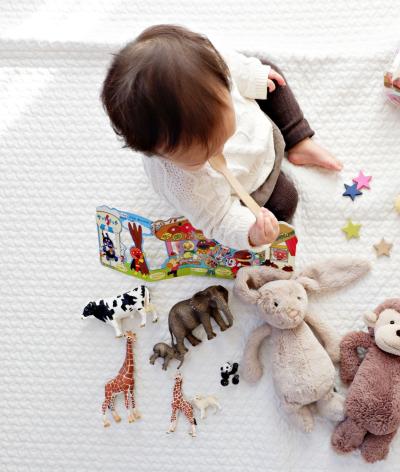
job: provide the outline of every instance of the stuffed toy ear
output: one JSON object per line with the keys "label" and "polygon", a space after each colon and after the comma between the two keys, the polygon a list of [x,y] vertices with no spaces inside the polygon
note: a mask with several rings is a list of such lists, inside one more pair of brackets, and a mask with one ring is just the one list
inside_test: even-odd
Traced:
{"label": "stuffed toy ear", "polygon": [[254,266],[250,267],[243,267],[238,271],[234,287],[234,293],[240,298],[245,301],[255,304],[260,296],[258,289],[268,282],[275,280],[287,279],[291,278],[291,274],[282,270],[271,268],[264,266]]}
{"label": "stuffed toy ear", "polygon": [[364,320],[367,326],[371,328],[374,328],[377,320],[377,316],[376,313],[371,311],[372,312],[367,312],[364,316]]}
{"label": "stuffed toy ear", "polygon": [[346,257],[339,257],[334,260],[328,260],[309,266],[296,276],[295,280],[303,285],[306,290],[315,291],[334,290],[345,286],[358,279],[369,271],[371,267],[370,263],[366,259]]}

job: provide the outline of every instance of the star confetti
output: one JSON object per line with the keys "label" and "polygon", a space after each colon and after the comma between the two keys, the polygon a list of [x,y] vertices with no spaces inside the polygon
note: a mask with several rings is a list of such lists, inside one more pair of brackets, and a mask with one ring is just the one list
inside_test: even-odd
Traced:
{"label": "star confetti", "polygon": [[385,255],[386,256],[390,256],[390,252],[392,248],[393,244],[386,241],[385,240],[383,237],[379,243],[374,245],[374,247],[376,251],[378,257]]}
{"label": "star confetti", "polygon": [[357,190],[361,190],[361,189],[365,188],[369,189],[369,183],[372,178],[372,176],[368,176],[364,175],[362,171],[360,171],[358,176],[352,179],[357,185]]}
{"label": "star confetti", "polygon": [[357,189],[357,185],[355,182],[354,184],[350,186],[351,185],[344,184],[346,190],[345,191],[343,194],[343,196],[348,196],[354,201],[357,196],[362,195],[362,193],[361,191]]}
{"label": "star confetti", "polygon": [[360,224],[355,224],[350,220],[352,219],[348,219],[347,224],[347,225],[342,228],[342,231],[346,234],[346,238],[349,240],[353,238],[358,238],[360,237],[359,232],[362,225]]}

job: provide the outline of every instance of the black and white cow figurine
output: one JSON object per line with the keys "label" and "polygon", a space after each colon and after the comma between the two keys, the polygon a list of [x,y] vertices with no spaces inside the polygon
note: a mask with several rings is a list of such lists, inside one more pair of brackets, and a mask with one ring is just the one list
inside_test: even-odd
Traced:
{"label": "black and white cow figurine", "polygon": [[115,297],[89,302],[84,309],[82,315],[82,320],[92,315],[99,320],[112,325],[114,327],[117,337],[123,336],[122,325],[122,319],[129,317],[133,318],[134,312],[141,313],[141,327],[146,326],[146,313],[151,312],[153,316],[153,323],[158,321],[158,316],[154,306],[150,302],[150,297],[149,290],[145,285],[140,285],[129,291]]}

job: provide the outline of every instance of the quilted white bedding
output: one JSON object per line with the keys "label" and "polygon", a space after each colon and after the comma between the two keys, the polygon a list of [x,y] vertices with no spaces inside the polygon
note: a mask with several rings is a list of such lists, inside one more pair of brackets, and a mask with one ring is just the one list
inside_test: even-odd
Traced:
{"label": "quilted white bedding", "polygon": [[[163,372],[160,365],[150,366],[148,360],[154,342],[168,339],[167,316],[170,306],[216,280],[185,277],[150,285],[154,302],[162,317],[160,323],[138,330],[139,319],[131,325],[139,331],[136,352],[138,406],[144,419],[128,425],[121,397],[117,402],[123,421],[104,430],[100,417],[104,383],[118,372],[125,353],[125,340],[115,339],[113,329],[95,321],[82,322],[79,315],[87,301],[129,290],[138,281],[99,265],[94,208],[101,203],[160,219],[175,215],[174,211],[152,194],[137,155],[120,147],[97,98],[111,54],[151,23],[180,23],[226,42],[240,50],[273,58],[283,69],[320,141],[346,164],[340,175],[284,164],[298,186],[301,200],[294,224],[299,238],[297,267],[327,257],[353,253],[371,259],[374,269],[366,278],[344,291],[312,299],[312,309],[321,313],[341,334],[362,326],[362,315],[387,297],[399,296],[400,216],[392,209],[395,196],[400,193],[400,110],[384,99],[381,77],[397,46],[400,2],[330,0],[323,2],[232,0],[220,2],[96,0],[78,1],[30,0],[0,0],[0,196],[1,200],[0,367],[0,471],[107,471],[122,470],[155,471],[317,471],[364,470],[366,466],[358,453],[340,457],[330,449],[331,424],[319,419],[313,433],[307,435],[292,428],[280,410],[271,384],[268,342],[262,350],[266,370],[258,385],[219,386],[219,367],[226,361],[240,361],[246,335],[257,322],[253,311],[231,297],[235,326],[211,341],[205,341],[191,350],[182,368],[185,394],[190,398],[196,393],[215,394],[223,406],[222,412],[199,422],[197,439],[190,438],[185,418],[180,418],[175,435],[165,435],[169,422],[174,369]],[[373,177],[370,189],[354,202],[341,196],[345,186],[361,169]],[[399,469],[400,435],[396,436],[387,461],[367,468],[384,472]],[[346,240],[341,229],[349,218],[362,225],[360,239]],[[392,256],[377,259],[372,245],[384,237],[393,244]],[[230,290],[233,282],[222,281]]]}

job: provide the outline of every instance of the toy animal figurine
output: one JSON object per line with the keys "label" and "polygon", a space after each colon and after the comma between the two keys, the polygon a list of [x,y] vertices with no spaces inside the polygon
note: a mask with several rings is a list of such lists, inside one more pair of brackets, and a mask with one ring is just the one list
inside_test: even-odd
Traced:
{"label": "toy animal figurine", "polygon": [[337,258],[333,260],[310,266],[298,275],[278,269],[261,266],[240,269],[235,284],[234,291],[245,302],[254,304],[258,313],[265,323],[251,333],[245,348],[242,364],[242,375],[248,382],[255,382],[261,378],[263,370],[259,357],[259,350],[264,339],[269,336],[272,338],[272,362],[274,386],[283,406],[292,421],[306,432],[312,431],[314,424],[314,420],[311,406],[315,406],[321,415],[333,421],[339,421],[343,419],[344,398],[334,391],[335,370],[333,362],[339,362],[339,339],[328,325],[317,315],[308,310],[308,292],[318,292],[340,288],[359,278],[370,269],[369,262],[354,258]]}
{"label": "toy animal figurine", "polygon": [[184,354],[180,353],[175,347],[172,347],[165,343],[161,342],[154,345],[153,349],[153,353],[150,358],[150,364],[154,365],[156,359],[160,357],[164,359],[162,369],[167,370],[169,362],[174,358],[180,361],[180,365],[176,368],[178,369],[182,366],[184,359]]}
{"label": "toy animal figurine", "polygon": [[217,411],[222,409],[221,406],[215,396],[205,396],[198,394],[192,400],[193,406],[200,410],[200,415],[201,419],[205,419],[206,417],[206,411],[208,407],[214,407],[214,415]]}
{"label": "toy animal figurine", "polygon": [[[194,347],[202,341],[191,333],[196,327],[202,324],[206,332],[208,340],[216,336],[212,329],[211,322],[211,318],[214,318],[222,332],[232,326],[233,322],[233,317],[228,305],[228,293],[227,289],[220,285],[215,285],[207,288],[195,294],[189,299],[181,301],[174,305],[169,312],[169,329],[172,341],[172,345],[176,345],[179,352],[183,354],[188,350],[184,344],[185,336]],[[223,312],[227,321],[224,321],[219,311]],[[174,341],[175,336],[176,344]]]}
{"label": "toy animal figurine", "polygon": [[176,427],[177,419],[177,414],[181,411],[186,417],[191,425],[191,429],[189,433],[192,437],[196,437],[196,427],[197,423],[193,413],[193,407],[188,401],[184,399],[182,391],[182,384],[183,380],[180,372],[177,372],[175,376],[175,382],[173,390],[173,397],[171,405],[172,411],[170,426],[167,432],[168,433],[174,432]]}
{"label": "toy animal figurine", "polygon": [[[400,424],[400,298],[386,300],[373,311],[364,316],[370,332],[352,332],[346,335],[341,342],[340,347],[341,358],[340,375],[343,382],[350,385],[345,402],[346,417],[343,422],[336,426],[331,441],[334,449],[340,453],[347,453],[360,447],[362,455],[367,462],[373,462],[384,459],[388,453],[390,444]],[[358,348],[363,348],[367,350],[363,361],[358,354]]]}
{"label": "toy animal figurine", "polygon": [[239,377],[238,370],[239,364],[235,362],[235,363],[231,364],[230,362],[226,362],[220,369],[221,375],[221,380],[220,382],[222,386],[228,386],[230,377],[232,374],[232,384],[237,385],[239,382]]}
{"label": "toy animal figurine", "polygon": [[158,321],[158,316],[154,306],[150,302],[150,296],[148,288],[143,284],[131,290],[115,297],[89,302],[84,309],[82,315],[82,319],[92,316],[100,320],[113,326],[117,337],[122,337],[122,319],[132,316],[136,312],[141,314],[141,323],[140,327],[146,326],[146,314],[151,312],[153,316],[153,323]]}
{"label": "toy animal figurine", "polygon": [[115,396],[120,393],[124,393],[125,401],[125,405],[129,413],[128,419],[129,423],[133,422],[137,419],[142,418],[135,406],[134,391],[134,369],[133,344],[136,339],[136,335],[129,330],[125,335],[127,339],[126,344],[126,355],[124,363],[119,371],[118,375],[113,379],[106,383],[105,388],[105,399],[102,406],[104,428],[110,426],[110,422],[106,419],[106,412],[107,408],[111,409],[112,415],[116,422],[122,421],[115,409]]}

